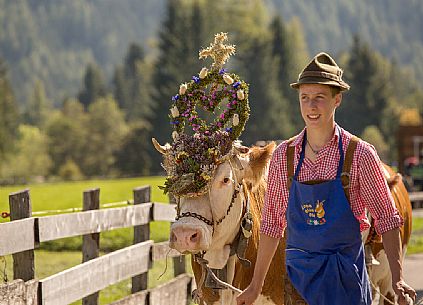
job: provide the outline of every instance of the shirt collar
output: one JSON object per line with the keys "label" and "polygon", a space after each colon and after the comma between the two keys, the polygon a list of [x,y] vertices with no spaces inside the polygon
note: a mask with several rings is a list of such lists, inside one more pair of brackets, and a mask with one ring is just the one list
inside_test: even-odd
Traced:
{"label": "shirt collar", "polygon": [[[301,148],[302,143],[304,136],[305,130],[306,132],[306,127],[304,127],[304,128],[300,133],[289,146],[297,146]],[[341,128],[335,122],[335,131],[333,136],[329,142],[327,143],[330,143],[334,141],[338,141],[341,132]]]}

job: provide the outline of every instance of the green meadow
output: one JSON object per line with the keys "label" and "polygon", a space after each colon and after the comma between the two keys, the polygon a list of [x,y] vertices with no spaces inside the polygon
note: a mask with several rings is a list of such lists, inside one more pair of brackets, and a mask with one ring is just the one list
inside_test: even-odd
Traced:
{"label": "green meadow", "polygon": [[[126,201],[133,199],[133,188],[146,185],[151,185],[151,200],[157,202],[168,202],[168,197],[157,187],[164,184],[164,177],[144,177],[138,178],[111,180],[94,180],[75,182],[49,183],[22,186],[0,187],[0,212],[9,211],[8,197],[10,193],[29,188],[33,212],[38,212],[52,210],[62,210],[72,208],[82,208],[83,191],[94,188],[100,188],[100,205],[121,201],[124,206]],[[36,277],[41,279],[79,264],[82,260],[81,247],[81,237],[73,237],[44,243],[35,251]],[[100,244],[102,254],[128,246],[132,244],[133,234],[132,228],[128,228],[101,233]],[[154,287],[173,278],[173,271],[172,258],[166,261],[155,262],[153,268],[149,273],[149,286]],[[131,284],[130,279],[108,287],[100,292],[100,304],[108,304],[130,294]],[[413,232],[408,249],[407,254],[419,253],[423,252],[423,218],[413,218]],[[157,242],[167,240],[170,226],[168,222],[151,222],[151,238]],[[11,255],[4,259],[0,258],[0,280],[5,277],[4,271],[10,281],[13,277]],[[80,300],[72,305],[81,304]],[[0,222],[8,221],[8,219],[2,219]]]}
{"label": "green meadow", "polygon": [[[38,212],[56,210],[62,210],[82,207],[83,191],[95,188],[100,188],[100,205],[108,203],[122,202],[123,207],[126,201],[133,199],[133,189],[145,185],[151,185],[151,200],[155,202],[168,202],[168,197],[157,187],[164,184],[164,177],[145,177],[139,178],[112,180],[94,180],[74,182],[49,183],[7,187],[0,187],[0,212],[9,211],[9,205],[8,200],[9,194],[20,190],[29,189],[33,212]],[[72,267],[81,263],[82,259],[81,247],[82,243],[82,237],[73,237],[55,241],[42,243],[35,253],[35,263],[36,277],[41,279]],[[102,254],[131,245],[133,238],[133,228],[128,228],[101,233],[100,244]],[[149,286],[154,287],[173,278],[173,271],[172,258],[166,261],[155,262],[153,268],[149,273]],[[103,289],[100,293],[100,304],[107,304],[130,294],[131,286],[131,280],[129,279]],[[167,240],[170,226],[168,222],[151,222],[151,238],[156,242]],[[0,259],[0,280],[7,276],[8,280],[13,280],[12,261],[10,254],[4,259]],[[49,213],[36,216],[51,215],[55,213]],[[8,221],[8,219],[2,219],[0,222]],[[81,304],[80,301],[73,304]]]}

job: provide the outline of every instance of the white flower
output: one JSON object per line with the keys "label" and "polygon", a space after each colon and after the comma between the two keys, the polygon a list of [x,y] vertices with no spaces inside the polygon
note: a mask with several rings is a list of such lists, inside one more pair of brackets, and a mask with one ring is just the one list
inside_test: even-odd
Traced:
{"label": "white flower", "polygon": [[200,72],[199,75],[200,79],[203,79],[207,76],[208,70],[207,68],[203,67]]}
{"label": "white flower", "polygon": [[179,136],[179,135],[177,131],[173,131],[172,133],[172,137],[175,142],[178,138]]}
{"label": "white flower", "polygon": [[224,74],[223,77],[224,81],[229,85],[233,84],[234,81],[228,74]]}
{"label": "white flower", "polygon": [[171,114],[173,118],[175,118],[179,116],[179,111],[177,107],[178,106],[175,106],[171,108]]}
{"label": "white flower", "polygon": [[179,94],[181,95],[185,94],[185,93],[187,89],[187,85],[188,84],[185,83],[181,84],[179,90]]}
{"label": "white flower", "polygon": [[233,126],[237,126],[239,123],[239,116],[238,114],[234,114],[232,121],[233,125]]}
{"label": "white flower", "polygon": [[240,88],[237,92],[237,97],[239,100],[243,100],[245,98],[244,93],[245,92],[241,89]]}

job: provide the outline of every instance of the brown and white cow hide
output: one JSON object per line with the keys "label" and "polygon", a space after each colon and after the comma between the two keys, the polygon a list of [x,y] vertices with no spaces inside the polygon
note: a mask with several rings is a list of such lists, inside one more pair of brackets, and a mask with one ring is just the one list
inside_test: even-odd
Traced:
{"label": "brown and white cow hide", "polygon": [[[220,269],[228,263],[228,277],[227,282],[242,290],[248,286],[252,278],[256,261],[259,238],[259,227],[264,198],[268,163],[276,145],[272,143],[264,147],[254,147],[243,153],[239,153],[237,158],[240,162],[233,160],[226,161],[218,167],[213,178],[209,194],[191,198],[181,198],[179,203],[180,213],[189,212],[201,215],[207,219],[216,221],[224,215],[232,198],[234,187],[237,183],[242,183],[243,189],[237,197],[229,213],[219,225],[210,226],[195,217],[182,217],[171,226],[170,246],[183,253],[195,253],[206,251],[204,257],[209,263],[210,268]],[[268,272],[262,292],[255,304],[270,305],[284,305],[283,288],[285,270],[284,259],[284,243],[281,242]],[[246,198],[247,192],[250,202],[250,207],[254,222],[252,235],[249,241],[245,256],[253,264],[248,268],[243,266],[236,256],[229,257],[230,245],[239,231],[243,208]],[[226,289],[220,291],[207,288],[203,285],[202,289],[204,305],[224,304],[231,305],[236,304],[236,295],[230,290]],[[201,273],[201,266],[193,260],[191,261],[196,283],[200,283]]]}
{"label": "brown and white cow hide", "polygon": [[[397,208],[404,221],[404,225],[400,228],[400,232],[402,245],[402,262],[404,259],[407,247],[411,235],[412,215],[412,208],[407,191],[400,175],[395,173],[389,166],[385,165],[384,166],[385,175],[394,200]],[[383,248],[383,244],[381,240],[377,241],[373,241],[365,247],[371,247],[371,252],[374,258],[371,262],[367,264],[367,268],[371,282],[376,286],[380,293],[382,295],[391,301],[394,301],[395,295],[392,285],[392,276],[390,270],[389,263],[385,252]],[[372,286],[372,292],[374,300],[373,305],[380,304],[378,305],[389,304],[383,297],[377,297],[377,292]],[[363,232],[363,241],[367,240],[367,232]],[[368,212],[369,219],[371,220],[371,217]],[[368,259],[368,253],[365,258]]]}

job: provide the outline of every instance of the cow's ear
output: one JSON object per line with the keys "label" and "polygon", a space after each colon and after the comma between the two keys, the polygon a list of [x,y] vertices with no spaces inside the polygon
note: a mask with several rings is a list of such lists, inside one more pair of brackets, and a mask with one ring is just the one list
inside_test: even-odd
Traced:
{"label": "cow's ear", "polygon": [[248,170],[246,174],[245,179],[252,183],[254,185],[260,181],[266,170],[269,161],[276,146],[275,142],[272,142],[263,147],[254,146],[250,149],[248,154],[249,156],[248,166]]}

